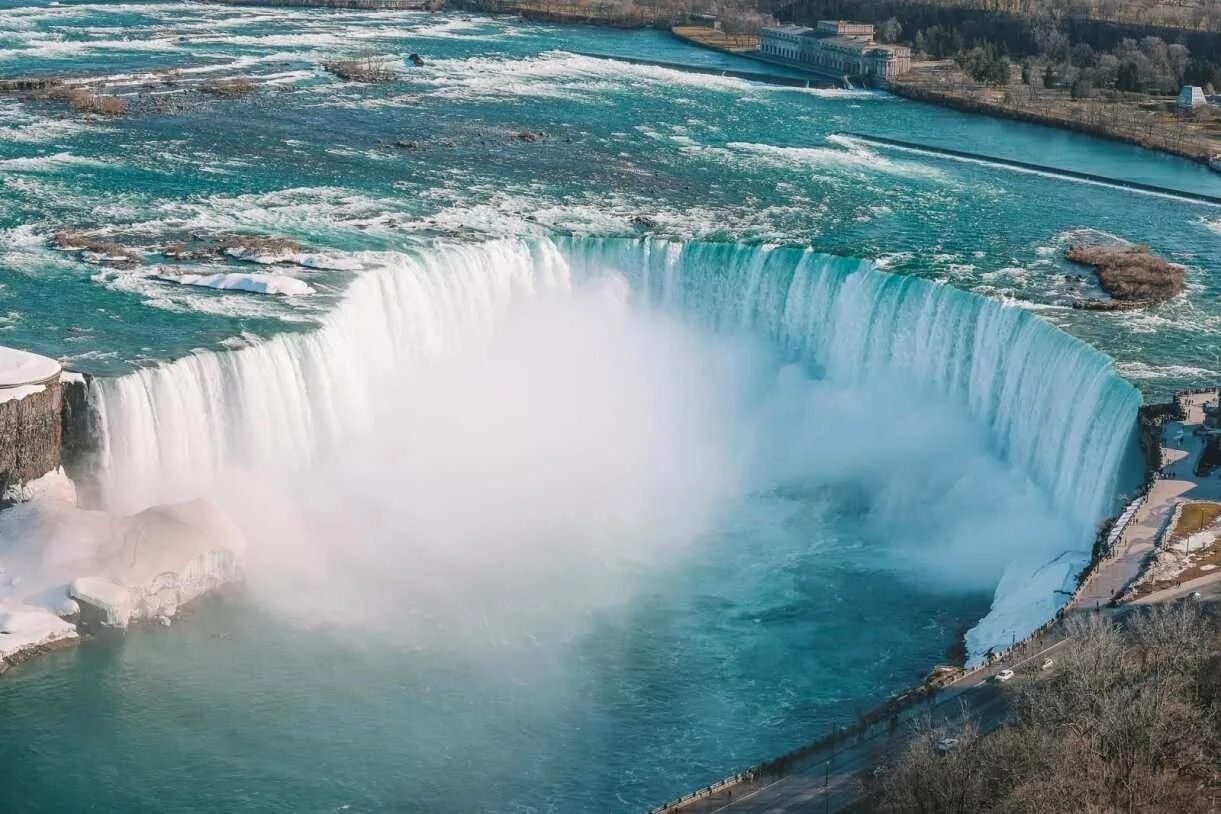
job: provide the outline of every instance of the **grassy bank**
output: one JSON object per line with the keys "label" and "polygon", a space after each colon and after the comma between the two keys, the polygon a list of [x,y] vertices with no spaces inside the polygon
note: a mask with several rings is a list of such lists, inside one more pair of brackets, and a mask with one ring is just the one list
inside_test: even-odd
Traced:
{"label": "grassy bank", "polygon": [[753,52],[758,49],[759,39],[756,35],[731,35],[707,26],[685,26],[679,25],[671,28],[671,32],[679,38],[697,45],[715,50],[733,53]]}
{"label": "grassy bank", "polygon": [[590,4],[578,2],[547,2],[543,0],[449,0],[448,8],[496,14],[512,14],[531,21],[567,24],[582,24],[616,28],[641,28],[665,25],[669,18],[658,13],[657,9],[629,4],[616,5],[608,4]]}
{"label": "grassy bank", "polygon": [[891,90],[901,96],[971,112],[1057,127],[1124,142],[1206,163],[1210,156],[1221,153],[1221,121],[1209,119],[1181,120],[1164,110],[1164,104],[1146,97],[1117,95],[1112,99],[1073,99],[1068,90],[1020,85],[997,88],[973,82],[955,70],[939,65],[913,71],[891,82]]}

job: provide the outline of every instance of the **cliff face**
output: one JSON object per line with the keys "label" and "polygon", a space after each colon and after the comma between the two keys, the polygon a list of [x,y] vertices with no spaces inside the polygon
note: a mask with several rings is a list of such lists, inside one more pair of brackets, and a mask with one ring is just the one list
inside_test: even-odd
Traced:
{"label": "cliff face", "polygon": [[0,494],[12,487],[38,478],[59,467],[62,436],[62,385],[58,377],[43,384],[7,390],[0,389]]}
{"label": "cliff face", "polygon": [[90,378],[78,375],[62,383],[62,429],[61,452],[62,465],[75,486],[80,506],[98,507],[99,495],[96,473],[98,445],[101,434],[98,416],[89,399]]}

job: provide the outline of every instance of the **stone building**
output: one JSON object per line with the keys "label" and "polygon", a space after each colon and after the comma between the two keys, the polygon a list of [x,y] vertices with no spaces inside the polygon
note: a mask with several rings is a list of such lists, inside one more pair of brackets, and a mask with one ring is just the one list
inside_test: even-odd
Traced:
{"label": "stone building", "polygon": [[790,25],[766,28],[761,31],[759,55],[803,66],[820,73],[838,77],[846,76],[888,80],[908,71],[911,65],[911,50],[903,46],[876,43],[873,24],[823,20],[814,28]]}

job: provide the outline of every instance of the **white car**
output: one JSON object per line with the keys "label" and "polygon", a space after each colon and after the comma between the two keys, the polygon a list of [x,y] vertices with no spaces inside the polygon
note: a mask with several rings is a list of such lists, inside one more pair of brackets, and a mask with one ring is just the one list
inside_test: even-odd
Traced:
{"label": "white car", "polygon": [[1007,682],[1016,676],[1013,670],[1007,668],[997,673],[995,677],[997,682]]}

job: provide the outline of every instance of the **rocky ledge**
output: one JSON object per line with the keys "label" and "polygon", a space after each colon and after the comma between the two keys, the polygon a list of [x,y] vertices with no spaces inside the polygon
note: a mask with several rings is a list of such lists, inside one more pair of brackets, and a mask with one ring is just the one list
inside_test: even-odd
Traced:
{"label": "rocky ledge", "polygon": [[61,366],[56,360],[12,348],[0,347],[0,506],[19,498],[23,483],[42,477],[60,465],[62,401]]}

